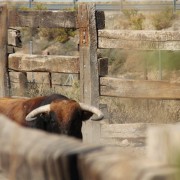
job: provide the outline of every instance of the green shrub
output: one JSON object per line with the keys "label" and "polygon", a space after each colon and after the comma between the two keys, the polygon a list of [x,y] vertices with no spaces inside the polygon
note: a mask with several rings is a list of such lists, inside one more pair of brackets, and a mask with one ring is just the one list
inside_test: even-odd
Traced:
{"label": "green shrub", "polygon": [[[71,28],[38,28],[40,29],[34,28],[24,28],[23,30],[28,32],[33,36],[37,35],[37,34],[41,37],[47,38],[47,40],[53,40],[63,43],[69,40],[70,37],[74,37],[76,33],[75,29]],[[35,7],[30,9],[31,8],[21,7],[21,10],[47,10],[47,8],[41,3],[37,3]]]}
{"label": "green shrub", "polygon": [[122,11],[124,12],[123,13],[128,20],[132,29],[138,30],[142,30],[143,28],[143,23],[145,19],[145,16],[141,13],[137,13],[139,12],[135,9],[126,9]]}
{"label": "green shrub", "polygon": [[175,16],[174,17],[173,11],[172,9],[168,7],[169,8],[166,8],[160,12],[153,15],[152,18],[152,23],[156,30],[160,30],[170,27],[172,24],[172,20],[173,20]]}
{"label": "green shrub", "polygon": [[109,73],[112,74],[118,74],[118,73],[121,69],[121,68],[125,62],[127,58],[127,53],[126,51],[122,51],[117,49],[104,49],[100,50],[100,56],[103,57],[108,57],[108,62],[110,67],[109,69]]}
{"label": "green shrub", "polygon": [[[164,70],[172,71],[176,70],[180,70],[180,60],[179,62],[180,51],[161,51],[160,53],[162,68]],[[152,69],[157,68],[159,63],[159,52],[157,51],[149,51],[151,52],[146,52],[142,53],[144,57],[144,59],[146,59],[148,64],[148,68],[149,67]]]}
{"label": "green shrub", "polygon": [[37,3],[35,7],[32,9],[37,10],[47,10],[47,7],[44,6],[43,3]]}
{"label": "green shrub", "polygon": [[35,6],[31,8],[22,6],[21,8],[20,6],[20,10],[24,11],[31,10],[47,10],[47,8],[42,4],[44,3],[36,3],[36,5]]}
{"label": "green shrub", "polygon": [[49,40],[54,40],[59,42],[64,43],[69,40],[70,37],[74,37],[75,33],[75,29],[61,28],[40,28],[39,31],[39,36],[46,38]]}

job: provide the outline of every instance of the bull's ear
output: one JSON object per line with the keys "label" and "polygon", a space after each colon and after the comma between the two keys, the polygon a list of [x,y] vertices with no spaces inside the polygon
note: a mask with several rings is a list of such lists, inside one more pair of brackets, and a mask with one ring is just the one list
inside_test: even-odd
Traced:
{"label": "bull's ear", "polygon": [[92,112],[86,111],[82,111],[82,121],[86,121],[86,120],[90,119],[90,117],[94,114]]}

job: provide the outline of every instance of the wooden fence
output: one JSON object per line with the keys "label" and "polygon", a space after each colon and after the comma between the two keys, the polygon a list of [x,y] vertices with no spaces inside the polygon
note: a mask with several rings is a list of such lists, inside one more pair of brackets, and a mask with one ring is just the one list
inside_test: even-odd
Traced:
{"label": "wooden fence", "polygon": [[[0,96],[8,95],[9,88],[8,86],[11,81],[11,74],[15,73],[19,79],[19,85],[22,88],[26,87],[22,84],[22,79],[26,77],[26,72],[67,73],[80,73],[80,89],[81,101],[99,107],[99,96],[111,96],[136,98],[165,99],[180,99],[180,83],[176,83],[160,81],[136,80],[129,80],[121,79],[105,76],[107,73],[107,58],[98,59],[97,54],[97,48],[115,48],[153,50],[180,50],[180,32],[176,31],[144,31],[110,30],[105,30],[105,17],[103,12],[95,11],[95,6],[92,4],[80,4],[77,11],[18,11],[10,9],[5,5],[0,8],[0,27],[4,27],[0,29],[0,74],[2,78],[0,79],[1,89]],[[25,55],[12,54],[7,57],[8,51],[7,45],[8,35],[7,29],[11,27],[31,27],[58,28],[62,27],[67,28],[77,28],[79,31],[79,57],[59,56]],[[98,143],[100,139],[101,125],[99,122],[94,122],[90,121],[85,124],[85,133],[84,135],[85,141]],[[53,76],[51,75],[51,84],[53,81]]]}
{"label": "wooden fence", "polygon": [[[160,126],[160,125],[149,128],[147,139],[147,148],[142,154],[139,149],[130,149],[104,146],[81,143],[79,140],[64,136],[54,135],[41,131],[25,128],[18,125],[1,115],[0,118],[0,179],[3,180],[53,180],[117,180],[135,180],[174,179],[179,179],[179,174],[180,170],[179,165],[179,140],[180,136],[179,125],[164,125],[164,127]],[[135,135],[140,136],[144,135],[139,131]],[[122,134],[126,137],[126,131]]]}

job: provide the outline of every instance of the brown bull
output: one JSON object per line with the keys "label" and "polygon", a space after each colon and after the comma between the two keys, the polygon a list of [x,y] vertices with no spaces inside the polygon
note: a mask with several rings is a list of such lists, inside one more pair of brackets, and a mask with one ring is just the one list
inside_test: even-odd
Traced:
{"label": "brown bull", "polygon": [[93,106],[88,105],[83,103],[79,103],[64,96],[60,94],[54,94],[49,96],[37,97],[29,99],[25,98],[0,98],[0,112],[19,124],[23,126],[31,127],[41,129],[49,132],[61,134],[65,134],[71,136],[82,139],[81,126],[82,128],[82,121],[88,120],[95,113],[96,118],[92,120],[100,120],[103,118],[103,114],[100,110]]}

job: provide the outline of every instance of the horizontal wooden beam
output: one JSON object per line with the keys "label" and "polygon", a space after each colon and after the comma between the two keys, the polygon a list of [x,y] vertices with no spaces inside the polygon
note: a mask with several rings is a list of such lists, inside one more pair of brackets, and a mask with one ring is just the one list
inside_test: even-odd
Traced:
{"label": "horizontal wooden beam", "polygon": [[6,117],[0,114],[0,160],[1,158],[0,166],[0,170],[4,171],[8,177],[13,175],[13,179],[24,179],[29,180],[36,179],[40,180],[50,179],[54,179],[58,180],[62,179],[79,179],[80,175],[78,168],[78,163],[74,160],[83,154],[101,150],[102,147],[93,145],[83,144],[78,140],[66,136],[54,135],[33,129],[20,127],[20,126],[16,124]]}
{"label": "horizontal wooden beam", "polygon": [[71,73],[79,73],[79,57],[75,56],[66,56],[44,55],[38,55],[20,54],[13,54],[9,55],[9,69],[16,71],[29,72],[37,71],[38,72],[52,72]]}
{"label": "horizontal wooden beam", "polygon": [[149,50],[158,50],[156,49],[165,50],[180,50],[180,31],[167,31],[141,30],[99,30],[98,33],[98,38],[99,36],[98,43],[98,47],[101,48],[117,48],[128,49]]}
{"label": "horizontal wooden beam", "polygon": [[21,35],[20,30],[10,28],[9,30],[8,28],[8,45],[9,45],[17,47],[22,47]]}
{"label": "horizontal wooden beam", "polygon": [[100,77],[100,94],[103,96],[110,96],[126,98],[138,98],[157,99],[180,99],[180,83],[174,83],[162,81],[157,81],[137,80],[127,80],[115,78],[106,77],[102,77],[101,79]]}
{"label": "horizontal wooden beam", "polygon": [[141,147],[145,146],[147,137],[147,130],[151,127],[163,127],[163,124],[145,123],[133,123],[121,124],[117,124],[101,123],[101,143],[104,144],[122,146],[126,147],[129,146],[141,146]]}
{"label": "horizontal wooden beam", "polygon": [[[37,55],[21,54],[15,53],[17,54],[10,54],[9,57],[9,69],[14,71],[23,72],[46,72],[63,73],[76,74],[80,72],[79,57],[77,56],[66,56],[46,55]],[[107,75],[108,71],[108,58],[100,58],[98,60],[99,76],[103,76]]]}
{"label": "horizontal wooden beam", "polygon": [[31,10],[27,11],[23,11],[9,10],[9,27],[26,27],[45,28],[58,28],[62,27],[67,28],[76,28],[76,18],[77,16],[75,11],[45,11],[43,10],[39,11]]}
{"label": "horizontal wooden beam", "polygon": [[[77,11],[55,11],[43,10],[39,11],[31,10],[22,11],[18,10],[18,11],[14,9],[15,10],[9,10],[9,27],[26,27],[45,28],[78,28],[84,26],[84,24],[78,24],[77,19]],[[96,21],[97,29],[101,29],[105,28],[105,16],[103,11],[96,11]]]}
{"label": "horizontal wooden beam", "polygon": [[122,124],[107,124],[105,123],[101,125],[101,137],[104,138],[116,138],[123,139],[140,138],[146,138],[146,131],[147,129],[150,125],[146,123],[142,123]]}

